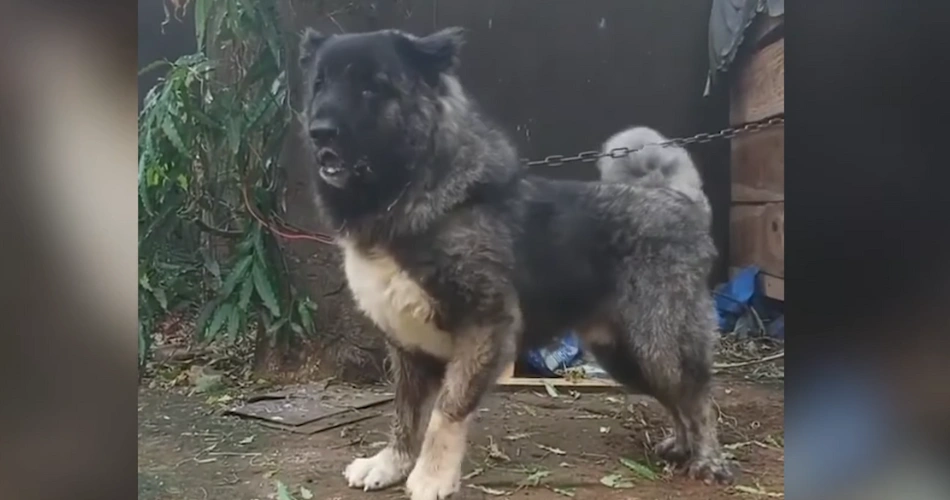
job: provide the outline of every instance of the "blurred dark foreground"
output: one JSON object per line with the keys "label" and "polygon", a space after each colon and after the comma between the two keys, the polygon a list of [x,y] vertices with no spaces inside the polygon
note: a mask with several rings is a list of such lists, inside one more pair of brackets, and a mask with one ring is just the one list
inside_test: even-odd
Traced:
{"label": "blurred dark foreground", "polygon": [[[0,498],[21,500],[133,498],[136,494],[136,179],[136,109],[135,12],[130,2],[73,0],[59,2],[6,0],[0,6],[0,223],[3,229],[0,238],[0,287]],[[888,218],[872,236],[888,250],[865,250],[863,262],[846,267],[866,280],[844,281],[868,296],[862,307],[830,309],[810,306],[821,298],[796,295],[790,282],[788,315],[792,318],[787,372],[787,498],[950,498],[947,474],[950,413],[949,275],[943,231],[923,231],[924,237],[887,236],[897,225],[895,211],[873,203],[899,203],[899,196],[933,201],[918,189],[923,177],[899,190],[890,182],[877,183],[890,197],[871,197],[859,181],[836,194],[861,198],[861,214],[842,208],[840,219],[830,206],[821,214],[824,232],[794,223],[819,198],[794,193],[788,228],[790,253],[803,263],[793,274],[805,282],[810,266],[819,266],[840,241],[812,241],[837,223],[840,235],[867,222],[854,217]],[[824,155],[821,140],[802,141],[793,119],[788,131],[790,172],[808,177],[808,168],[797,169],[801,150],[818,169],[843,154],[842,138]],[[796,41],[789,35],[789,112],[793,114],[814,93],[797,93]],[[863,136],[864,144],[875,143],[874,157],[904,145]],[[870,271],[896,268],[900,278],[880,278]],[[789,177],[789,191],[811,184]],[[933,158],[919,157],[913,163],[919,168]],[[797,13],[788,11],[793,33]],[[868,12],[887,16],[890,12],[869,8]],[[869,47],[850,54],[873,54]],[[928,246],[930,252],[913,252],[919,246]],[[865,173],[876,167],[861,163]]]}

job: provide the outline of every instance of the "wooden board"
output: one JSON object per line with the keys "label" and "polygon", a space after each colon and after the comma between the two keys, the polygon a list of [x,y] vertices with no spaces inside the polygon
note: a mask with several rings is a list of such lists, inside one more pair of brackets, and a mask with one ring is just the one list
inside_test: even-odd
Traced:
{"label": "wooden board", "polygon": [[601,379],[597,378],[583,379],[572,381],[564,378],[556,377],[549,378],[541,377],[518,377],[514,375],[515,371],[515,364],[511,362],[502,373],[497,382],[499,386],[507,388],[542,388],[548,384],[558,388],[563,388],[571,390],[588,390],[602,388],[618,388],[622,386],[611,379]]}
{"label": "wooden board", "polygon": [[779,125],[759,132],[738,136],[732,139],[731,148],[732,152],[731,161],[731,197],[733,202],[783,202],[785,198],[784,193],[784,125]]}
{"label": "wooden board", "polygon": [[758,120],[784,113],[784,37],[768,45],[752,55],[739,71],[731,89],[730,122],[735,125]]}
{"label": "wooden board", "polygon": [[785,295],[784,278],[777,277],[762,273],[760,273],[760,279],[762,282],[764,293],[767,297],[778,300],[783,301],[785,300]]}
{"label": "wooden board", "polygon": [[730,266],[741,267],[755,265],[768,274],[779,277],[784,277],[784,202],[749,205],[733,205],[730,214]]}
{"label": "wooden board", "polygon": [[510,388],[539,388],[543,389],[546,385],[550,385],[558,389],[573,390],[581,391],[588,390],[619,389],[623,387],[611,379],[582,379],[574,381],[562,378],[520,377],[513,377],[500,382],[499,387]]}
{"label": "wooden board", "polygon": [[[777,300],[784,301],[785,299],[784,286],[784,278],[782,278],[770,275],[760,271],[758,278],[759,283],[765,295],[770,298]],[[734,277],[741,269],[740,267],[730,267],[730,278]]]}

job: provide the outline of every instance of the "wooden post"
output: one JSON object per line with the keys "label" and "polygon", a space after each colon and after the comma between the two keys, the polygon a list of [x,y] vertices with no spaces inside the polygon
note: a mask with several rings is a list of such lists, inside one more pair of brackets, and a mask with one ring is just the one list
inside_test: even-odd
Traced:
{"label": "wooden post", "polygon": [[[784,301],[784,126],[778,126],[760,132],[739,136],[732,140],[730,236],[730,266],[737,268],[756,264],[763,272],[762,281],[766,296]],[[780,38],[758,49],[739,67],[731,89],[730,121],[733,126],[784,114],[784,38]],[[784,19],[770,19],[772,27]]]}

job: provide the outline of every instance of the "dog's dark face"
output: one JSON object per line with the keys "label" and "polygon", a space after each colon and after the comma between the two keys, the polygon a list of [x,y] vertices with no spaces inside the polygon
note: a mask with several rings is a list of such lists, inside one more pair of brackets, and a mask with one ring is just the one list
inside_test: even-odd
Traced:
{"label": "dog's dark face", "polygon": [[332,190],[379,194],[381,187],[405,183],[407,165],[431,133],[432,114],[436,108],[441,85],[441,75],[454,69],[462,39],[460,29],[450,28],[422,38],[394,31],[389,31],[325,36],[308,29],[303,37],[300,48],[300,63],[304,76],[304,123],[319,174],[319,181]]}

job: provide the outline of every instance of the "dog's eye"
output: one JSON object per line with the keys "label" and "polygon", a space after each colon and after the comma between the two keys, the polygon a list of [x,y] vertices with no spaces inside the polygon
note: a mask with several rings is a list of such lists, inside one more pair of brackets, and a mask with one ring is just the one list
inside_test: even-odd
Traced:
{"label": "dog's eye", "polygon": [[318,90],[323,86],[324,82],[324,75],[320,72],[315,78],[313,85],[313,89],[314,91]]}

